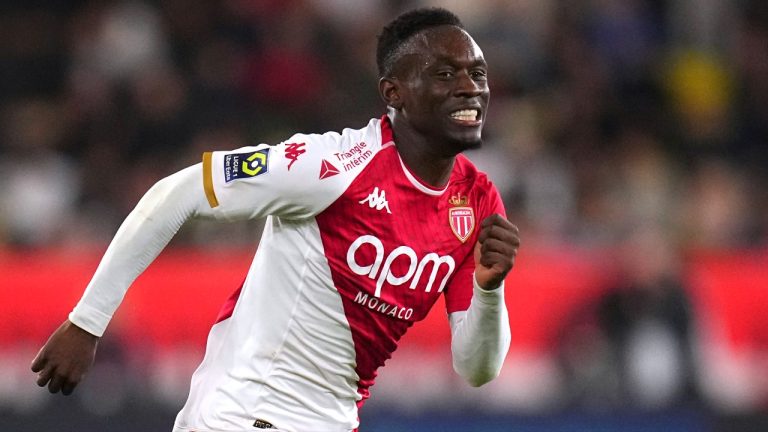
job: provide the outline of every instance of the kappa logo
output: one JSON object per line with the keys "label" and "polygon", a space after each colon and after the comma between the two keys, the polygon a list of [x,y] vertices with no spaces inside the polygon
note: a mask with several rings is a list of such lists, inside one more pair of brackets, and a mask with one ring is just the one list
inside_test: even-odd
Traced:
{"label": "kappa logo", "polygon": [[325,179],[339,174],[339,170],[333,164],[326,160],[322,159],[320,171],[319,179]]}
{"label": "kappa logo", "polygon": [[381,190],[377,187],[375,187],[371,194],[367,197],[359,202],[361,204],[368,204],[370,208],[374,208],[377,210],[387,209],[386,210],[388,214],[392,214],[388,205],[386,198],[385,191]]}
{"label": "kappa logo", "polygon": [[305,145],[305,143],[292,143],[286,144],[285,155],[286,159],[290,160],[287,167],[289,172],[294,162],[296,162],[300,155],[304,154],[307,150],[303,148]]}

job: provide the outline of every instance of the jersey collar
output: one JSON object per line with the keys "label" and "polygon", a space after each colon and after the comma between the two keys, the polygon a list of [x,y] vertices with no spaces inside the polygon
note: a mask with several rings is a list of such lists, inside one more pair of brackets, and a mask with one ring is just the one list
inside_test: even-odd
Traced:
{"label": "jersey collar", "polygon": [[[410,170],[403,161],[395,146],[395,150],[397,153],[399,162],[405,176],[416,189],[426,194],[434,196],[439,196],[446,192],[450,184],[450,179],[448,182],[443,188],[437,189],[425,183],[414,174]],[[381,117],[381,127],[382,147],[390,145],[394,145],[394,136],[390,118],[386,114]]]}

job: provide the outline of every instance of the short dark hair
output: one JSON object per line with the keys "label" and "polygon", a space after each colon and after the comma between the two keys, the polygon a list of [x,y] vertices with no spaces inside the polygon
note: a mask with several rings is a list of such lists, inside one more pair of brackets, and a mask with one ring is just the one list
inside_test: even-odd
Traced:
{"label": "short dark hair", "polygon": [[463,24],[455,14],[443,8],[419,8],[402,14],[385,26],[378,38],[376,56],[378,71],[381,78],[390,73],[398,57],[397,51],[410,37],[426,29],[439,26],[448,25],[464,28]]}

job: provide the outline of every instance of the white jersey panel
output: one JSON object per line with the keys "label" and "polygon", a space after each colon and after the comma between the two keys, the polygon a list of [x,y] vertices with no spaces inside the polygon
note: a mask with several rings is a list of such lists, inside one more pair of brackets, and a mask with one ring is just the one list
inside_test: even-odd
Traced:
{"label": "white jersey panel", "polygon": [[287,430],[349,431],[357,427],[357,403],[361,398],[357,388],[356,355],[350,328],[340,296],[335,286],[315,216],[335,201],[381,148],[381,120],[375,118],[363,129],[316,135],[296,135],[276,146],[259,145],[226,152],[215,152],[204,155],[203,170],[206,196],[216,218],[229,219],[268,217],[256,255],[230,317],[216,324],[210,334],[204,361],[193,376],[189,399],[177,418],[177,430],[204,429],[230,431],[251,429],[256,418]]}
{"label": "white jersey panel", "polygon": [[204,360],[193,376],[189,399],[177,418],[177,430],[207,429],[221,431],[247,430],[253,428],[254,419],[264,420],[287,430],[348,431],[357,427],[356,402],[361,396],[357,393],[354,344],[339,295],[333,284],[317,226],[313,219],[298,222],[269,216],[259,249],[231,317],[215,325],[210,334]]}

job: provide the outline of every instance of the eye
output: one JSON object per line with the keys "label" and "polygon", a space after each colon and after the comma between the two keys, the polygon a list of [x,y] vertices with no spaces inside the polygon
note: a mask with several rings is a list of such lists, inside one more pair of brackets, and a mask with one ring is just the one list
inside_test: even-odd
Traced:
{"label": "eye", "polygon": [[442,70],[436,72],[436,76],[441,79],[445,80],[450,79],[454,77],[454,72],[450,70]]}
{"label": "eye", "polygon": [[471,77],[475,80],[481,81],[482,80],[486,80],[487,78],[487,73],[485,70],[481,70],[477,69],[479,70],[474,70],[470,72]]}

